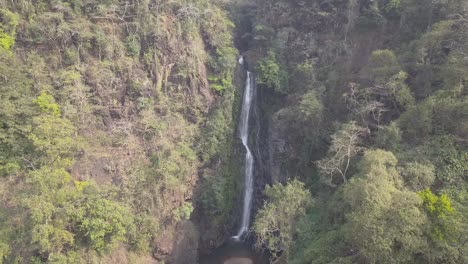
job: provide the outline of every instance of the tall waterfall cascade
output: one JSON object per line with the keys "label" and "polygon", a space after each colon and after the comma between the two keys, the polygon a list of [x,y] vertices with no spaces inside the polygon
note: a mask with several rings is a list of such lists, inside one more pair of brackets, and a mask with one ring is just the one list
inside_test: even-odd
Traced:
{"label": "tall waterfall cascade", "polygon": [[[245,158],[245,170],[243,206],[241,224],[236,235],[232,238],[236,239],[240,239],[249,229],[250,216],[252,207],[253,189],[254,158],[248,144],[249,130],[249,120],[250,112],[254,96],[254,84],[251,72],[247,71],[247,76],[246,80],[241,113],[239,124],[240,137],[244,146],[246,151]],[[244,60],[241,56],[238,62],[242,65],[244,64]]]}

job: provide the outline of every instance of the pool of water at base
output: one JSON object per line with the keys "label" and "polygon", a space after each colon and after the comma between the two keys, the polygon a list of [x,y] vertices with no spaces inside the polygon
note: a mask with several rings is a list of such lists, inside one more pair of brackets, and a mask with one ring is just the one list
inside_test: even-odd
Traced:
{"label": "pool of water at base", "polygon": [[267,264],[269,263],[267,254],[262,254],[254,251],[250,245],[242,241],[238,241],[231,239],[226,242],[220,247],[216,249],[209,256],[200,256],[200,264]]}

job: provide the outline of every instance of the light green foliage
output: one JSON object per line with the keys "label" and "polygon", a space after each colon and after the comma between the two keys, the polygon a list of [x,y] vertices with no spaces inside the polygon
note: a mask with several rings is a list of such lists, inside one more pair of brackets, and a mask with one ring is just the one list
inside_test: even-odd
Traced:
{"label": "light green foliage", "polygon": [[49,94],[45,92],[43,92],[36,98],[35,102],[39,107],[43,113],[48,114],[49,114],[55,117],[59,117],[61,113],[60,114],[60,109],[59,105],[55,102],[54,98]]}
{"label": "light green foliage", "polygon": [[29,218],[30,222],[31,242],[38,247],[41,254],[57,253],[62,251],[64,247],[72,246],[74,242],[74,235],[68,229],[69,216],[65,212],[73,207],[71,203],[72,199],[75,198],[77,193],[70,189],[68,184],[72,177],[63,169],[52,169],[47,167],[43,167],[30,173],[27,181],[30,185],[30,197],[23,198],[22,202],[29,212],[30,216]]}
{"label": "light green foliage", "polygon": [[431,233],[434,239],[442,240],[449,239],[453,235],[450,233],[454,231],[454,228],[449,221],[454,215],[454,209],[452,208],[451,201],[445,194],[439,196],[432,193],[429,189],[425,189],[425,190],[418,193],[423,201],[423,205],[428,215],[433,221]]}
{"label": "light green foliage", "polygon": [[7,51],[10,51],[15,42],[16,30],[16,28],[19,22],[19,16],[16,14],[12,12],[7,9],[0,8],[0,47]]}
{"label": "light green foliage", "polygon": [[434,195],[429,189],[425,189],[425,190],[418,193],[423,201],[423,205],[430,215],[436,217],[440,219],[444,219],[445,218],[453,212],[453,209],[451,205],[450,199],[444,194],[440,196]]}
{"label": "light green foliage", "polygon": [[78,149],[80,139],[76,135],[75,128],[70,121],[55,116],[47,115],[44,115],[33,118],[33,122],[34,125],[29,138],[37,151],[42,153],[46,156],[39,157],[43,164],[43,165],[47,164],[50,166],[56,162],[58,163],[65,162],[66,166],[70,165],[71,160],[69,159],[73,151]]}
{"label": "light green foliage", "polygon": [[[150,255],[149,243],[158,239],[162,231],[173,230],[178,221],[189,218],[194,206],[183,201],[191,194],[200,167],[210,167],[209,161],[222,157],[228,160],[222,148],[232,135],[233,71],[236,66],[237,51],[233,45],[233,25],[221,3],[172,1],[156,4],[146,1],[125,5],[112,1],[86,3],[78,1],[29,1],[19,3],[5,2],[0,10],[0,164],[2,198],[0,211],[7,216],[0,219],[0,254],[5,263],[111,263],[126,255]],[[235,197],[234,169],[223,169],[227,171],[218,177],[228,183],[223,188],[223,198],[219,203],[228,217]],[[213,123],[207,125],[207,137],[200,135],[209,111],[217,103],[221,117],[215,115]],[[106,256],[121,243],[120,253],[112,259]],[[208,89],[208,83],[218,91],[217,95]],[[194,148],[201,145],[208,146],[202,151]],[[197,157],[206,156],[206,165]],[[133,258],[134,263],[145,263],[138,258]],[[215,80],[207,80],[207,76],[216,76]],[[92,184],[95,176],[100,185]],[[14,43],[15,52],[11,52]]]}
{"label": "light green foliage", "polygon": [[272,186],[267,186],[265,190],[267,201],[264,205],[258,212],[255,218],[253,228],[257,236],[257,247],[267,249],[274,254],[283,251],[288,251],[292,244],[292,240],[295,233],[295,226],[299,218],[304,215],[307,208],[311,203],[311,199],[309,191],[304,188],[304,184],[297,180],[292,180],[284,185],[280,184],[276,184]]}
{"label": "light green foliage", "polygon": [[13,46],[15,41],[14,37],[11,36],[4,32],[0,30],[0,47],[8,51],[10,51],[12,47]]}
{"label": "light green foliage", "polygon": [[277,53],[273,50],[269,50],[266,57],[259,61],[256,69],[258,74],[257,79],[258,83],[266,86],[273,89],[279,93],[287,93],[287,74],[282,67],[278,60]]}

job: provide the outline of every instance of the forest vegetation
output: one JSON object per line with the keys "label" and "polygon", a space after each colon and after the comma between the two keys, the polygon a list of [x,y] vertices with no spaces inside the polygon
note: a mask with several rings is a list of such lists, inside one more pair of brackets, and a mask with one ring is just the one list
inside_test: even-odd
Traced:
{"label": "forest vegetation", "polygon": [[268,252],[271,263],[420,263],[449,264],[468,263],[468,0],[63,0],[0,0],[0,263],[196,263],[200,254],[212,251],[231,236],[238,223],[243,182],[243,149],[238,138],[237,124],[246,75],[237,60],[242,53],[249,70],[256,74],[256,125],[249,140],[255,144],[255,161],[263,167],[256,172],[254,208],[249,236],[255,249]]}

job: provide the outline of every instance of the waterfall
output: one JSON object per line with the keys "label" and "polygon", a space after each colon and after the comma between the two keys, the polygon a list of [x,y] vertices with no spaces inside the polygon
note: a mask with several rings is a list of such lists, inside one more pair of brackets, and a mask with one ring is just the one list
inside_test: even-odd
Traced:
{"label": "waterfall", "polygon": [[[244,146],[246,151],[245,158],[245,177],[243,206],[241,224],[239,229],[237,235],[232,238],[239,239],[248,231],[252,204],[253,188],[253,179],[254,161],[252,153],[248,145],[249,127],[249,121],[250,111],[254,95],[253,86],[252,74],[247,70],[247,75],[243,99],[241,114],[239,124],[240,137]],[[244,63],[242,56],[239,60],[240,65]]]}

